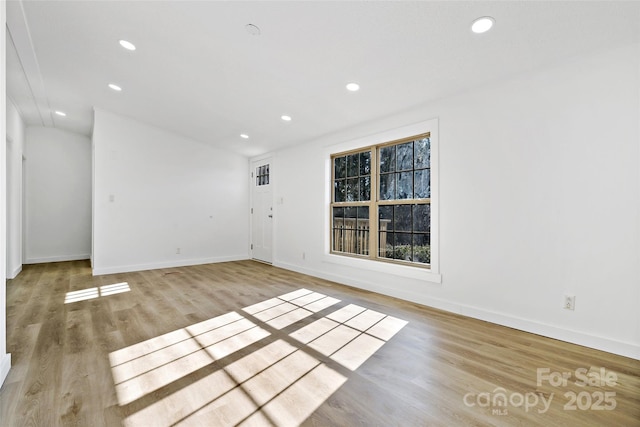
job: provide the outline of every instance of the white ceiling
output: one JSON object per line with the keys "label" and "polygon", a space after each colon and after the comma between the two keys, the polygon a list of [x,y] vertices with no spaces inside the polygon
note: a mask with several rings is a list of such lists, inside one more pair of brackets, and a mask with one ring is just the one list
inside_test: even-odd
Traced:
{"label": "white ceiling", "polygon": [[[305,141],[501,79],[558,62],[574,55],[639,41],[640,2],[513,1],[473,2],[337,2],[99,1],[8,1],[7,91],[28,124],[50,126],[90,135],[94,107],[109,110],[203,142],[251,156]],[[472,20],[483,15],[495,17],[495,28],[479,36],[469,31]],[[117,42],[123,38],[137,45],[135,53],[124,50]],[[244,27],[251,22],[262,30],[259,36],[250,35]],[[346,92],[345,83],[360,82],[360,92]],[[120,85],[124,90],[118,94],[107,87],[108,82]],[[286,113],[294,118],[288,124],[279,117]],[[67,117],[54,116],[53,110],[66,111]],[[247,141],[238,137],[242,132],[251,136]]]}

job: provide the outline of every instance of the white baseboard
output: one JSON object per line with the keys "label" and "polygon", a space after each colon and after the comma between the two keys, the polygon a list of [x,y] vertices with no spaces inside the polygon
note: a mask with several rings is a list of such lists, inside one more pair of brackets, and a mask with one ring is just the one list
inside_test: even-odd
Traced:
{"label": "white baseboard", "polygon": [[0,358],[0,387],[3,384],[10,370],[11,366],[11,354],[6,354]]}
{"label": "white baseboard", "polygon": [[94,276],[110,274],[122,273],[157,269],[182,267],[207,264],[225,262],[245,260],[249,259],[248,254],[241,255],[195,259],[184,259],[180,260],[141,264],[129,265],[124,265],[107,267],[93,268],[92,273]]}
{"label": "white baseboard", "polygon": [[462,306],[461,304],[459,314],[516,329],[563,341],[635,359],[640,360],[640,345],[620,341],[578,331],[567,329],[537,321],[521,318],[514,316],[469,306]]}
{"label": "white baseboard", "polygon": [[9,272],[8,271],[8,275],[7,279],[13,279],[17,277],[18,275],[22,270],[22,265],[18,265],[13,271]]}
{"label": "white baseboard", "polygon": [[392,289],[374,286],[370,282],[359,280],[353,277],[344,276],[311,269],[307,269],[296,265],[278,262],[272,264],[277,267],[320,278],[338,283],[381,294],[404,300],[418,303],[427,306],[451,312],[458,313],[458,305],[442,299],[428,297],[417,301],[410,294],[406,294],[397,289]]}
{"label": "white baseboard", "polygon": [[86,260],[90,259],[90,254],[83,254],[79,255],[67,255],[47,257],[37,258],[27,258],[24,262],[24,264],[34,264],[43,263],[60,262],[82,260]]}
{"label": "white baseboard", "polygon": [[465,305],[441,299],[422,296],[418,298],[410,294],[405,294],[396,289],[380,288],[351,277],[342,276],[306,268],[291,264],[273,261],[274,266],[347,285],[424,305],[430,307],[446,311],[539,335],[635,359],[640,360],[640,345],[619,341],[582,332],[570,330],[536,321],[516,317],[512,315],[490,311],[482,308]]}

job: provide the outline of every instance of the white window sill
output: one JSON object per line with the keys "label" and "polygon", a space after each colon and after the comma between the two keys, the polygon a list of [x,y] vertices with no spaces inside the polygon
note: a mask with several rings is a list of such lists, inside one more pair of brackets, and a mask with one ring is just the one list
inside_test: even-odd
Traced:
{"label": "white window sill", "polygon": [[442,278],[441,274],[435,273],[432,270],[420,267],[408,266],[367,259],[329,254],[325,254],[324,258],[324,262],[333,264],[337,264],[372,271],[384,273],[401,277],[436,283],[442,283]]}

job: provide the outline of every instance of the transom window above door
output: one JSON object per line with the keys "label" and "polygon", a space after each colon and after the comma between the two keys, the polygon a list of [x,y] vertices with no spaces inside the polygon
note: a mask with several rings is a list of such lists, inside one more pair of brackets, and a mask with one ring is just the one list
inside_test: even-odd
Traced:
{"label": "transom window above door", "polygon": [[269,164],[265,164],[267,165],[263,165],[256,168],[256,186],[268,185],[269,183]]}

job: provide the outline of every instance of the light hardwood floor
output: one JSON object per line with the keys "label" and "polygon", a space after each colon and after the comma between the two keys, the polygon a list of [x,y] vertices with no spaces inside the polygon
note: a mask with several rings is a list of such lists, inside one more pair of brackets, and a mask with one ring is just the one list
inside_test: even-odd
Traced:
{"label": "light hardwood floor", "polygon": [[[154,426],[187,425],[428,426],[504,425],[509,426],[640,426],[640,361],[630,359],[444,312],[250,261],[226,263],[92,277],[87,261],[24,266],[24,271],[7,285],[7,343],[14,365],[0,393],[0,426]],[[590,383],[581,387],[581,378],[588,378]],[[562,382],[562,372],[570,375]]]}

